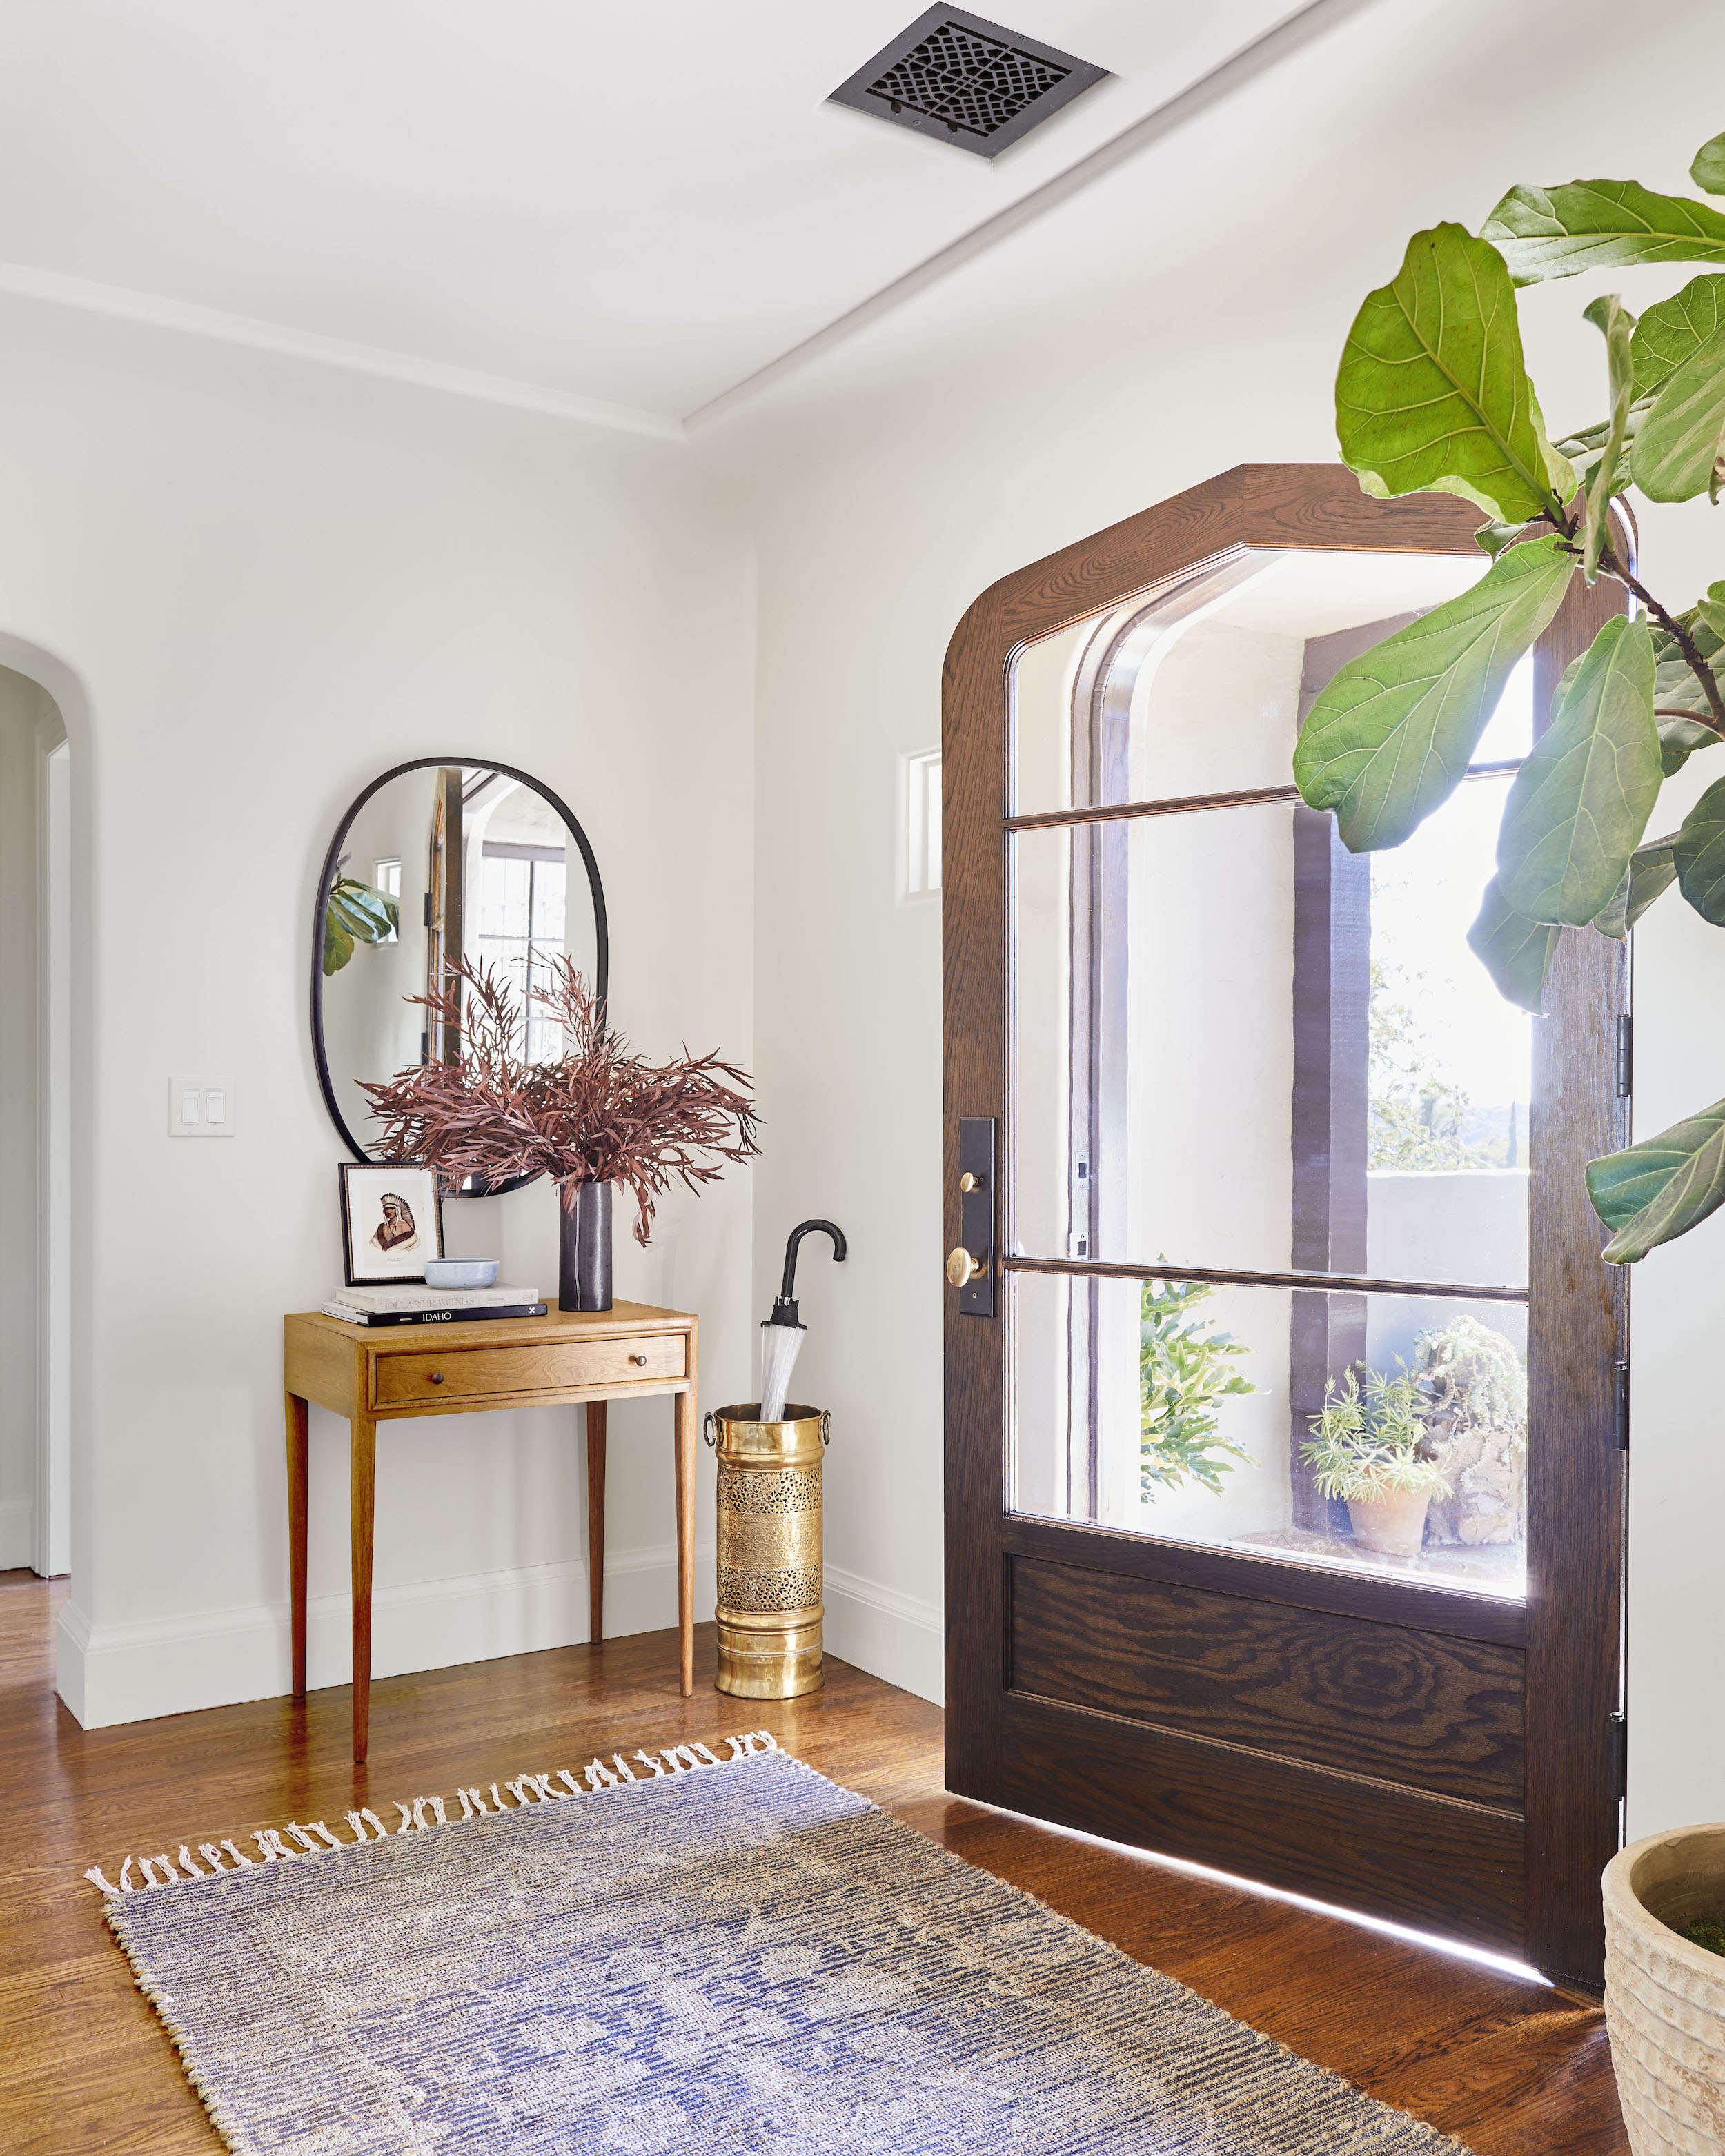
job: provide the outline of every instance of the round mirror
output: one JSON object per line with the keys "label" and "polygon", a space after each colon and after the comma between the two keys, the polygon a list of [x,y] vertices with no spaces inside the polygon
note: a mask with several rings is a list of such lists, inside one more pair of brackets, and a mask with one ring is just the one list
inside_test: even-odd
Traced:
{"label": "round mirror", "polygon": [[531,1061],[553,1060],[563,1052],[561,1029],[531,1000],[553,960],[567,954],[601,999],[608,991],[608,934],[602,881],[586,834],[558,797],[525,773],[501,765],[429,758],[398,767],[372,783],[349,808],[331,844],[320,882],[312,955],[311,1025],[319,1081],[331,1117],[356,1159],[371,1159],[375,1125],[361,1082],[379,1082],[413,1065],[459,1058],[459,1036],[414,998],[442,987],[446,969],[459,961],[508,978],[522,1018],[522,1047]]}

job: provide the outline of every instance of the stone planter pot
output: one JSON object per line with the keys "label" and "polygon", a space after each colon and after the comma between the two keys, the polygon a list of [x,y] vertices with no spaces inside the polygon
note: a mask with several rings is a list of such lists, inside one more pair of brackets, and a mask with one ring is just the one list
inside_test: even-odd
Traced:
{"label": "stone planter pot", "polygon": [[1644,1838],[1620,1852],[1604,1871],[1603,1889],[1606,1940],[1606,2017],[1620,2102],[1634,2156],[1714,2156],[1725,2144],[1725,1958],[1691,1943],[1669,1927],[1707,1916],[1725,1920],[1725,1823],[1692,1827]]}
{"label": "stone planter pot", "polygon": [[1366,1548],[1385,1554],[1418,1555],[1422,1547],[1425,1517],[1430,1498],[1430,1488],[1390,1492],[1379,1500],[1348,1499],[1347,1503],[1355,1541]]}

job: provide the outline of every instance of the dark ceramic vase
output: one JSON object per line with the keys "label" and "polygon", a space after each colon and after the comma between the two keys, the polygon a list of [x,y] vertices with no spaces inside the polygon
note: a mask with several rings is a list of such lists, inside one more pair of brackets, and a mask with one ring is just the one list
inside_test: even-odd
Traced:
{"label": "dark ceramic vase", "polygon": [[574,1207],[560,1203],[560,1235],[557,1300],[561,1311],[609,1311],[613,1306],[612,1233],[613,1186],[608,1183],[584,1183],[576,1187]]}

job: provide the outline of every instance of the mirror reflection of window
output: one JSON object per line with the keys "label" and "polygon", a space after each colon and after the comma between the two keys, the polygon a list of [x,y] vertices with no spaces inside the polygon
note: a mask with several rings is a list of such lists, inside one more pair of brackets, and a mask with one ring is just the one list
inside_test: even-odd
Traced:
{"label": "mirror reflection of window", "polygon": [[[373,881],[375,889],[399,902],[402,886],[402,862],[399,857],[393,859],[381,859],[375,861]],[[398,930],[393,930],[382,940],[391,944],[399,942]]]}
{"label": "mirror reflection of window", "polygon": [[481,850],[477,957],[480,963],[508,973],[524,1016],[515,1045],[533,1062],[554,1060],[562,1053],[562,1029],[533,1003],[535,993],[548,986],[552,963],[563,953],[567,866],[563,850],[487,839]]}
{"label": "mirror reflection of window", "polygon": [[470,918],[477,925],[470,954],[480,968],[488,966],[508,978],[521,1015],[513,1046],[531,1062],[554,1060],[563,1053],[562,1028],[534,1002],[536,993],[549,987],[553,964],[567,949],[566,910],[567,869],[567,834],[560,819],[538,793],[502,773],[489,771],[471,774],[463,807],[470,848]]}

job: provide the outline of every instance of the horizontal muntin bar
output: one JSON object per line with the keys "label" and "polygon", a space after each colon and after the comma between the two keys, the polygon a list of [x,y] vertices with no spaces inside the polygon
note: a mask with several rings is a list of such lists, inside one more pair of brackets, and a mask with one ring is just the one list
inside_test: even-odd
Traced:
{"label": "horizontal muntin bar", "polygon": [[[1011,832],[1235,807],[1296,802],[1301,798],[1297,788],[1291,784],[1285,786],[1100,805],[1009,815],[1004,826]],[[1522,759],[1517,758],[1469,767],[1463,779],[1484,778],[1512,773],[1520,769]]]}
{"label": "horizontal muntin bar", "polygon": [[1003,1270],[1126,1280],[1191,1281],[1221,1286],[1259,1286],[1349,1293],[1419,1296],[1435,1298],[1481,1300],[1527,1304],[1529,1289],[1508,1286],[1389,1280],[1349,1275],[1237,1270],[1165,1264],[1127,1264],[1106,1261],[1012,1255],[1001,1260]]}

